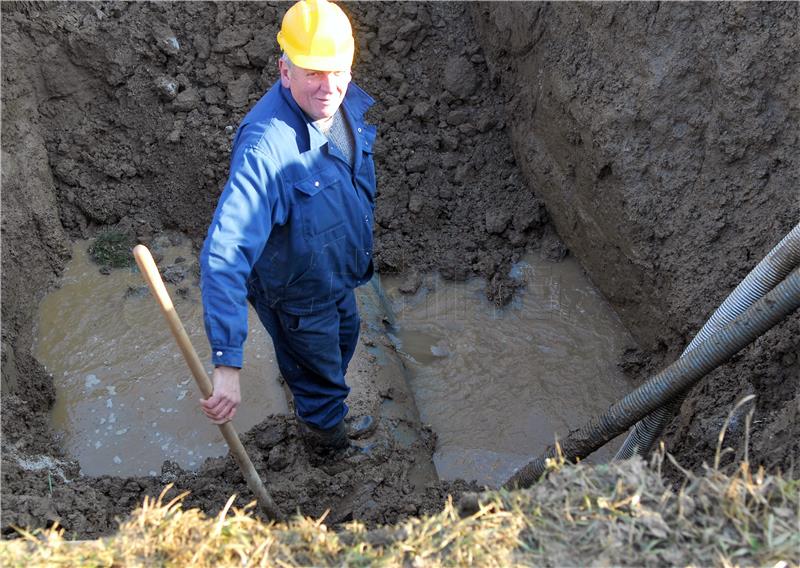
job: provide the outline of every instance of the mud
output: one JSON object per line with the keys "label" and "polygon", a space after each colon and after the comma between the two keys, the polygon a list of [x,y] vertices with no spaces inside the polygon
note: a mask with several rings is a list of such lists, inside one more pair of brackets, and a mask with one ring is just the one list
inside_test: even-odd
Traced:
{"label": "mud", "polygon": [[[661,5],[468,5],[452,3],[347,3],[358,39],[354,78],[379,100],[371,117],[379,125],[376,257],[381,272],[439,271],[449,279],[486,276],[491,300],[507,303],[515,288],[505,275],[527,248],[536,247],[558,257],[566,251],[548,218],[644,347],[627,354],[621,362],[637,379],[678,351],[707,314],[797,218],[797,98],[797,4]],[[46,422],[54,397],[53,380],[31,354],[33,313],[70,255],[69,241],[111,226],[148,244],[165,229],[182,231],[199,244],[227,173],[231,137],[240,118],[274,80],[278,54],[274,39],[284,6],[264,3],[81,3],[5,2],[2,7],[2,429],[2,529],[58,519],[74,536],[93,537],[114,530],[114,521],[168,481],[193,490],[188,503],[215,513],[230,493],[247,491],[232,462],[222,459],[206,463],[198,474],[167,466],[160,478],[82,477]],[[331,521],[391,522],[440,506],[449,485],[426,485],[415,472],[419,456],[434,449],[430,433],[396,419],[373,452],[334,466],[309,463],[287,418],[276,417],[245,434],[245,441],[280,506],[318,516],[331,507]],[[788,468],[798,458],[798,323],[795,317],[695,391],[670,436],[674,450],[695,465],[707,457],[728,404],[750,388],[760,394],[750,456],[770,466]],[[381,411],[403,413],[384,397]]]}
{"label": "mud", "polygon": [[[448,494],[458,495],[465,490],[474,490],[478,487],[460,482],[449,484],[436,481],[420,488],[409,472],[420,450],[431,453],[435,438],[429,434],[424,446],[400,447],[389,442],[390,438],[384,436],[365,453],[358,451],[349,457],[321,463],[307,453],[295,430],[293,419],[277,415],[261,423],[243,436],[244,445],[267,488],[280,508],[287,513],[299,512],[319,518],[327,513],[326,523],[332,525],[356,519],[369,525],[398,522],[408,517],[439,510]],[[113,531],[118,521],[139,504],[145,495],[157,496],[168,483],[174,483],[173,497],[180,491],[191,491],[185,502],[187,507],[197,507],[209,514],[214,514],[223,508],[228,495],[239,494],[234,504],[241,508],[252,500],[238,467],[231,458],[213,458],[206,460],[198,471],[189,473],[173,462],[165,462],[158,476],[124,478],[111,476],[76,477],[76,462],[62,463],[28,458],[21,461],[14,459],[13,450],[5,449],[3,460],[3,516],[4,536],[13,536],[12,526],[40,526],[58,521],[72,537],[94,538]]]}

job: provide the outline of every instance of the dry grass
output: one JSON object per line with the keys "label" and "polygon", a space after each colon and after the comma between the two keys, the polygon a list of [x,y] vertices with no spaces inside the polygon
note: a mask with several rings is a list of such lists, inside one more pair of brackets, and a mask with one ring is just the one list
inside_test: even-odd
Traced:
{"label": "dry grass", "polygon": [[439,514],[372,531],[355,522],[334,533],[323,524],[324,519],[296,518],[286,525],[264,524],[252,518],[247,510],[226,507],[217,518],[208,518],[196,509],[182,510],[182,494],[167,501],[168,487],[158,499],[147,499],[111,538],[73,543],[64,541],[58,529],[23,532],[23,539],[0,543],[0,563],[4,566],[314,566],[328,565],[367,566],[660,565],[759,565],[780,567],[797,565],[800,558],[800,482],[758,472],[752,475],[745,463],[730,475],[711,468],[701,477],[687,472],[685,482],[678,493],[664,487],[659,472],[660,460],[649,466],[638,460],[618,465],[598,466],[559,466],[529,491],[483,493],[468,516],[449,501]]}

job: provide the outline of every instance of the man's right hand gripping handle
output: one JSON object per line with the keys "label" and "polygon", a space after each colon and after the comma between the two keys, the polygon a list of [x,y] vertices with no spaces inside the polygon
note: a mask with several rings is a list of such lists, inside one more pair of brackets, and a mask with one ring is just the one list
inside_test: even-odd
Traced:
{"label": "man's right hand gripping handle", "polygon": [[213,393],[211,397],[200,401],[202,410],[211,421],[216,424],[222,424],[232,420],[241,401],[240,382],[239,378],[240,372],[239,368],[224,366],[216,366],[212,375]]}

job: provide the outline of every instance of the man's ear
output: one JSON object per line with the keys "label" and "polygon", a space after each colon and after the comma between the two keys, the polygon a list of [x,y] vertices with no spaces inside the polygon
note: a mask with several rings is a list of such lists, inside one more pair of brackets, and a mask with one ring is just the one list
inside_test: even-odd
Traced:
{"label": "man's ear", "polygon": [[279,59],[278,63],[279,67],[281,83],[284,88],[290,88],[290,77],[289,79],[290,68],[286,61]]}

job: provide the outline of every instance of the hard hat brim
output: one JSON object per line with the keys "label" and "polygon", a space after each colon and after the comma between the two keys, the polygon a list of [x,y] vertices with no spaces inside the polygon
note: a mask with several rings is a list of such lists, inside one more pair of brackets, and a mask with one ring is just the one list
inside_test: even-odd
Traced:
{"label": "hard hat brim", "polygon": [[293,65],[309,70],[324,71],[342,71],[351,69],[353,60],[353,51],[333,57],[324,57],[290,53],[287,50],[285,53]]}

